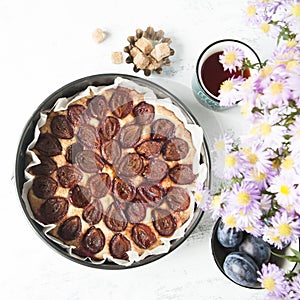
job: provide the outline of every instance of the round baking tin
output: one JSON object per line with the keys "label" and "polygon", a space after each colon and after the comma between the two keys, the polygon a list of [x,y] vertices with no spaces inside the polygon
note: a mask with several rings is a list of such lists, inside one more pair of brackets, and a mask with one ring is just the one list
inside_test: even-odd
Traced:
{"label": "round baking tin", "polygon": [[[90,267],[101,269],[112,269],[116,270],[125,269],[141,266],[157,260],[171,252],[185,241],[199,223],[203,215],[203,211],[195,205],[194,214],[193,218],[190,224],[187,228],[184,236],[171,242],[170,250],[166,253],[155,255],[151,255],[140,261],[132,263],[130,266],[123,266],[107,261],[101,264],[95,264],[88,260],[83,260],[69,255],[68,252],[56,243],[46,237],[43,231],[43,227],[31,218],[27,210],[24,202],[22,198],[22,193],[23,185],[26,181],[24,174],[24,170],[28,164],[28,158],[26,155],[26,149],[33,139],[35,127],[40,116],[40,112],[51,108],[60,97],[70,97],[84,90],[89,86],[97,86],[110,85],[114,83],[115,78],[120,77],[130,80],[142,86],[148,87],[155,93],[158,98],[170,98],[175,105],[179,107],[189,123],[194,124],[201,125],[184,104],[172,94],[161,86],[147,80],[134,76],[123,74],[108,73],[88,76],[69,83],[59,89],[53,93],[42,102],[35,111],[25,126],[17,150],[15,168],[15,181],[18,195],[25,215],[36,232],[46,244],[63,256],[77,263]],[[211,165],[207,142],[204,135],[201,153],[200,161],[207,165],[208,175],[205,184],[210,187],[210,167]]]}

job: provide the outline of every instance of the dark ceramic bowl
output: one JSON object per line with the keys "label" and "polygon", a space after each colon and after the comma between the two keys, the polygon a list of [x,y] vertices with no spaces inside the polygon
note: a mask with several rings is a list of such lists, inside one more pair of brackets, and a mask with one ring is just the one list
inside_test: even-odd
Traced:
{"label": "dark ceramic bowl", "polygon": [[[200,125],[196,119],[185,105],[172,94],[162,87],[147,80],[132,76],[121,74],[100,74],[86,77],[70,83],[62,87],[52,94],[45,100],[41,103],[27,123],[22,134],[17,151],[15,169],[15,178],[17,190],[20,202],[27,218],[36,232],[42,239],[47,244],[53,249],[68,259],[86,266],[102,269],[122,269],[141,266],[157,260],[171,252],[184,242],[198,224],[204,212],[199,208],[195,206],[193,218],[183,237],[173,241],[170,249],[168,253],[157,255],[151,255],[138,262],[134,262],[131,266],[127,267],[121,266],[111,262],[107,261],[102,264],[94,264],[87,260],[78,259],[69,255],[66,250],[61,247],[57,244],[46,237],[43,232],[43,227],[33,220],[29,215],[22,197],[22,189],[25,182],[24,171],[28,163],[28,159],[26,156],[26,148],[33,139],[34,135],[34,129],[39,118],[40,112],[52,107],[57,100],[62,97],[69,97],[79,92],[84,90],[89,86],[100,86],[113,84],[116,77],[120,77],[131,80],[140,85],[148,87],[153,90],[156,95],[161,98],[169,97],[175,105],[180,108],[190,124],[196,124]],[[210,159],[206,142],[204,138],[204,142],[201,151],[200,161],[206,163],[209,171],[210,169]],[[205,184],[210,185],[210,179],[209,174]]]}
{"label": "dark ceramic bowl", "polygon": [[[230,253],[238,250],[238,246],[234,248],[226,248],[222,246],[218,240],[217,235],[217,230],[221,219],[218,219],[214,226],[212,231],[211,244],[211,248],[214,260],[217,265],[219,269],[223,274],[225,276],[230,280],[236,284],[240,285],[240,286],[252,289],[261,289],[261,285],[258,283],[256,287],[251,287],[240,284],[232,280],[225,272],[223,266],[226,256]],[[293,271],[295,268],[297,264],[289,262],[272,254],[271,255],[269,262],[277,265],[287,271]],[[275,248],[271,247],[271,251],[278,254],[283,255],[293,255],[289,253],[291,247],[292,248],[298,250],[299,250],[299,240],[295,243],[294,243],[280,250]]]}

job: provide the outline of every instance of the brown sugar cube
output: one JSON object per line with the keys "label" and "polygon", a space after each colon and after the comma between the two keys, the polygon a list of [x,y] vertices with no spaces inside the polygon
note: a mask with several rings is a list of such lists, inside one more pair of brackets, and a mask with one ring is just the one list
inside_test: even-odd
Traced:
{"label": "brown sugar cube", "polygon": [[123,56],[122,52],[113,52],[112,51],[111,56],[112,63],[116,64],[120,64],[123,63]]}
{"label": "brown sugar cube", "polygon": [[130,55],[133,57],[135,57],[138,53],[142,52],[136,47],[134,47],[130,50]]}
{"label": "brown sugar cube", "polygon": [[139,52],[134,58],[133,62],[137,68],[141,69],[145,69],[148,65],[150,61],[148,57],[146,55],[141,52]]}
{"label": "brown sugar cube", "polygon": [[148,66],[147,65],[147,69],[151,70],[155,70],[162,66],[162,61],[157,62],[156,59],[155,59],[151,57],[150,58],[150,62]]}
{"label": "brown sugar cube", "polygon": [[153,47],[152,43],[147,39],[144,37],[139,38],[135,43],[135,46],[139,48],[143,53],[148,54],[152,51]]}
{"label": "brown sugar cube", "polygon": [[101,43],[105,38],[105,34],[102,29],[98,28],[93,32],[92,36],[95,42],[97,43]]}
{"label": "brown sugar cube", "polygon": [[169,56],[171,52],[170,53],[170,48],[167,43],[159,43],[161,44],[157,44],[153,50],[152,49],[151,56],[154,57],[158,62],[160,61],[164,58]]}

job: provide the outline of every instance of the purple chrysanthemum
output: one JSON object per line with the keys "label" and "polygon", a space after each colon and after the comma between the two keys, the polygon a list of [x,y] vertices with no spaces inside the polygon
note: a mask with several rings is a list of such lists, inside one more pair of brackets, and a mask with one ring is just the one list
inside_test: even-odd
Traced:
{"label": "purple chrysanthemum", "polygon": [[298,276],[295,276],[291,282],[290,288],[291,290],[291,294],[290,296],[292,300],[299,300],[300,298],[300,274],[296,275]]}
{"label": "purple chrysanthemum", "polygon": [[234,72],[238,69],[242,68],[243,64],[243,61],[245,57],[244,51],[239,48],[232,45],[230,45],[224,49],[223,54],[220,55],[219,58],[220,63],[223,65],[224,70],[229,70],[230,72]]}
{"label": "purple chrysanthemum", "polygon": [[247,213],[250,211],[259,209],[260,206],[259,201],[261,195],[259,190],[256,185],[251,182],[247,182],[243,181],[241,184],[237,183],[234,184],[232,188],[231,194],[231,198],[229,200],[230,205],[240,210],[241,214],[243,213]]}
{"label": "purple chrysanthemum", "polygon": [[295,214],[288,214],[285,210],[281,212],[277,212],[274,217],[271,218],[271,223],[276,232],[276,233],[282,242],[287,244],[291,242],[293,242],[299,239],[300,233],[300,221],[299,217],[294,215]]}
{"label": "purple chrysanthemum", "polygon": [[273,299],[285,299],[285,298],[288,294],[289,289],[288,286],[287,282],[284,276],[285,275],[284,271],[277,266],[277,265],[269,263],[268,265],[263,264],[262,268],[260,272],[258,272],[259,278],[258,276],[258,281],[261,282],[261,286],[268,292],[267,296]]}

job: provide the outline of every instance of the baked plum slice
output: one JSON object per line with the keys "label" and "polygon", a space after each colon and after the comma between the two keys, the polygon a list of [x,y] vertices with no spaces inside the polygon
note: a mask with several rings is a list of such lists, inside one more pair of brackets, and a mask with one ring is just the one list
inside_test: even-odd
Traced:
{"label": "baked plum slice", "polygon": [[106,173],[99,173],[101,174],[96,174],[89,178],[88,182],[89,188],[91,192],[92,196],[93,196],[96,198],[101,198],[105,196],[109,191],[111,186],[111,181],[110,176]]}
{"label": "baked plum slice", "polygon": [[56,175],[59,183],[60,183],[62,187],[67,188],[72,188],[81,181],[82,177],[83,177],[82,173],[79,169],[74,166],[69,165],[65,165],[59,168],[58,169]]}
{"label": "baked plum slice", "polygon": [[115,198],[121,202],[127,202],[132,201],[135,197],[136,193],[136,189],[132,183],[128,180],[124,180],[118,177],[115,177],[113,181],[113,191]]}
{"label": "baked plum slice", "polygon": [[141,126],[137,124],[130,124],[123,126],[121,130],[119,135],[119,139],[120,143],[123,148],[128,148],[132,147],[136,145],[140,139],[142,130]]}
{"label": "baked plum slice", "polygon": [[182,159],[185,158],[188,152],[188,146],[187,142],[182,139],[178,138],[174,138],[169,140],[168,140],[164,145],[162,149],[163,157],[165,160],[170,161],[177,161]]}
{"label": "baked plum slice", "polygon": [[128,223],[126,217],[123,212],[120,208],[116,203],[112,203],[107,209],[104,214],[104,221],[107,227],[111,230],[116,232],[120,232],[126,229]]}
{"label": "baked plum slice", "polygon": [[168,165],[164,161],[157,159],[151,159],[148,164],[148,165],[145,166],[142,176],[148,181],[158,182],[165,178],[167,176],[168,172]]}
{"label": "baked plum slice", "polygon": [[175,231],[177,227],[177,222],[175,218],[169,211],[164,209],[157,208],[153,210],[152,211],[151,213],[153,225],[157,232],[162,236],[171,236]]}
{"label": "baked plum slice", "polygon": [[84,235],[81,242],[83,247],[87,250],[93,254],[95,254],[99,252],[104,248],[105,244],[105,237],[103,233],[100,228],[97,228],[93,226],[89,228]]}
{"label": "baked plum slice", "polygon": [[74,132],[72,124],[69,122],[68,118],[64,115],[57,115],[52,118],[50,126],[51,130],[51,132],[57,137],[63,139],[70,139],[74,136]]}
{"label": "baked plum slice", "polygon": [[160,205],[162,203],[164,195],[164,190],[160,185],[154,184],[149,184],[145,183],[141,185],[140,185],[137,190],[138,194],[138,198],[143,202],[150,206],[151,207],[156,207]]}
{"label": "baked plum slice", "polygon": [[57,168],[57,166],[56,162],[49,157],[44,155],[40,155],[42,156],[39,156],[40,164],[35,165],[29,169],[35,175],[43,175],[48,176],[52,174]]}
{"label": "baked plum slice", "polygon": [[139,224],[136,224],[132,229],[132,238],[136,245],[141,248],[143,249],[147,249],[151,247],[157,240],[155,233],[152,231],[150,227],[145,224],[141,224],[143,223]]}
{"label": "baked plum slice", "polygon": [[106,116],[109,110],[108,104],[106,98],[102,95],[97,95],[99,96],[95,96],[88,100],[87,105],[88,103],[88,109],[92,117],[100,119],[105,116]]}
{"label": "baked plum slice", "polygon": [[59,227],[58,230],[58,235],[65,241],[70,241],[74,240],[80,235],[82,228],[81,220],[79,216],[72,216],[64,221]]}
{"label": "baked plum slice", "polygon": [[186,210],[189,207],[190,203],[190,198],[189,194],[186,189],[177,186],[173,186],[168,188],[166,194],[166,200],[169,207],[174,211],[178,212]]}
{"label": "baked plum slice", "polygon": [[138,154],[148,159],[153,158],[159,156],[160,152],[161,152],[162,144],[164,142],[160,141],[150,140],[146,140],[139,144],[135,149]]}
{"label": "baked plum slice", "polygon": [[55,223],[63,219],[66,214],[67,214],[69,206],[69,203],[67,199],[63,197],[51,197],[53,198],[48,198],[41,206],[39,212],[40,212],[41,220],[43,223],[48,224]]}
{"label": "baked plum slice", "polygon": [[55,193],[57,189],[58,185],[57,181],[53,179],[54,178],[47,176],[44,175],[40,176],[36,176],[33,181],[32,188],[34,194],[39,198],[46,199],[51,197],[54,196]]}
{"label": "baked plum slice", "polygon": [[99,223],[101,221],[103,213],[103,208],[100,200],[99,199],[95,199],[94,201],[90,203],[87,207],[85,207],[82,213],[82,216],[85,222],[86,222],[90,225],[94,225]]}
{"label": "baked plum slice", "polygon": [[97,172],[102,170],[104,166],[104,164],[99,154],[98,154],[92,150],[83,150],[77,154],[75,160],[81,170],[87,173],[97,173]]}
{"label": "baked plum slice", "polygon": [[143,161],[141,157],[136,153],[127,153],[122,159],[118,165],[116,166],[116,170],[118,174],[122,177],[134,177],[141,173],[143,169]]}
{"label": "baked plum slice", "polygon": [[143,101],[136,105],[133,110],[133,114],[135,117],[135,122],[142,125],[150,124],[153,120],[155,115],[155,111],[154,106]]}
{"label": "baked plum slice", "polygon": [[132,111],[133,105],[133,100],[131,95],[128,89],[118,87],[113,93],[109,101],[109,103],[112,113],[118,118],[122,119],[128,115]]}
{"label": "baked plum slice", "polygon": [[169,139],[173,137],[175,132],[175,125],[170,121],[166,119],[158,119],[154,121],[151,126],[151,138],[155,140],[165,140]]}
{"label": "baked plum slice", "polygon": [[85,146],[90,149],[98,148],[99,144],[99,137],[96,131],[95,127],[91,126],[93,125],[85,124],[81,124],[78,129],[77,136],[78,140]]}
{"label": "baked plum slice", "polygon": [[130,242],[125,236],[120,233],[118,233],[114,235],[110,241],[109,246],[110,252],[112,256],[113,257],[119,259],[128,260],[129,257],[128,256],[127,252],[131,250],[131,246]]}
{"label": "baked plum slice", "polygon": [[117,135],[120,130],[120,124],[117,118],[111,116],[107,116],[101,120],[99,127],[99,133],[103,139],[107,141],[110,140]]}
{"label": "baked plum slice", "polygon": [[86,108],[82,105],[78,104],[76,104],[68,107],[67,111],[67,115],[68,119],[74,126],[78,126],[80,124],[84,122],[85,118],[85,112]]}
{"label": "baked plum slice", "polygon": [[90,193],[88,189],[86,187],[78,185],[75,185],[69,192],[71,202],[75,207],[82,208],[86,207],[90,202]]}
{"label": "baked plum slice", "polygon": [[188,184],[192,183],[195,179],[196,177],[194,173],[193,174],[192,166],[187,164],[178,164],[169,170],[169,176],[172,181],[177,184],[182,184],[180,185]]}
{"label": "baked plum slice", "polygon": [[76,163],[75,162],[76,155],[80,152],[83,151],[83,147],[82,144],[78,143],[73,143],[67,147],[65,157],[66,161],[72,164]]}
{"label": "baked plum slice", "polygon": [[141,200],[135,199],[134,201],[127,203],[126,209],[125,213],[128,221],[129,222],[133,224],[139,223],[145,218],[146,214],[146,210],[145,205]]}
{"label": "baked plum slice", "polygon": [[40,134],[35,146],[35,150],[36,149],[42,154],[49,156],[55,156],[61,154],[62,150],[62,147],[60,142],[57,137],[50,133],[43,133],[45,134]]}
{"label": "baked plum slice", "polygon": [[121,155],[121,149],[118,141],[111,139],[111,140],[104,142],[101,146],[101,154],[104,161],[110,165],[112,165],[117,162]]}

